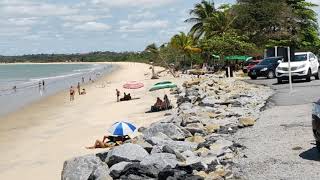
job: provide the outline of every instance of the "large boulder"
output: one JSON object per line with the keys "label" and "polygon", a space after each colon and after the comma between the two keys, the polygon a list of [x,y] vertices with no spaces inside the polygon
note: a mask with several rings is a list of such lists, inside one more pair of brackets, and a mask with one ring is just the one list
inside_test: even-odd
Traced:
{"label": "large boulder", "polygon": [[122,172],[127,165],[132,164],[129,162],[119,162],[121,163],[114,164],[110,169],[110,174],[112,177],[113,178],[119,178]]}
{"label": "large boulder", "polygon": [[78,157],[65,161],[64,163],[62,172],[61,177],[62,180],[86,180],[90,179],[99,180],[107,180],[112,179],[109,175],[109,169],[107,165],[103,162],[97,156],[93,155],[85,155],[87,156]]}
{"label": "large boulder", "polygon": [[233,145],[233,142],[227,140],[221,139],[220,139],[215,142],[215,143],[210,146],[210,153],[217,156],[220,156],[226,153],[226,152],[229,148],[230,147]]}
{"label": "large boulder", "polygon": [[157,137],[152,137],[145,140],[154,146],[156,145],[160,146],[164,146],[166,145],[180,152],[187,151],[187,150],[191,150],[191,151],[196,149],[198,145],[199,144],[191,142],[183,141],[177,141],[164,139]]}
{"label": "large boulder", "polygon": [[214,107],[216,106],[216,104],[223,102],[220,100],[219,100],[212,96],[208,97],[207,97],[202,100],[200,104],[201,106],[205,106]]}
{"label": "large boulder", "polygon": [[153,166],[160,170],[160,171],[164,169],[164,168],[168,166],[172,168],[174,168],[178,163],[178,162],[175,155],[174,154],[164,153],[156,153],[149,156],[142,160],[140,164],[144,166]]}
{"label": "large boulder", "polygon": [[144,166],[137,162],[127,164],[121,173],[120,174],[120,179],[156,179],[160,171],[156,168],[153,166]]}
{"label": "large boulder", "polygon": [[140,161],[146,157],[149,156],[148,152],[142,147],[136,144],[128,143],[118,146],[109,151],[107,157],[105,161],[109,166],[110,167],[113,165],[123,161]]}
{"label": "large boulder", "polygon": [[155,124],[154,124],[149,128],[145,131],[144,132],[144,137],[152,137],[156,136],[160,132],[166,135],[172,139],[175,140],[181,140],[185,139],[185,133],[177,126],[171,123],[157,123]]}

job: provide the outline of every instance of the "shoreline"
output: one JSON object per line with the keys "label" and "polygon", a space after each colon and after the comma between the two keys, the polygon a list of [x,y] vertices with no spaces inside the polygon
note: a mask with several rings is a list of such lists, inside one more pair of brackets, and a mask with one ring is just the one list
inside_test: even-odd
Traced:
{"label": "shoreline", "polygon": [[[41,96],[38,96],[38,92],[39,90],[37,88],[31,91],[34,91],[30,92],[31,90],[27,90],[27,94],[30,95],[32,94],[32,98],[28,98],[28,100],[23,99],[20,103],[20,105],[17,101],[16,106],[12,106],[8,109],[1,113],[0,111],[0,121],[8,116],[9,116],[26,107],[31,106],[45,100],[47,98],[52,97],[50,96],[55,96],[60,93],[63,93],[68,90],[70,86],[66,86],[66,85],[70,81],[74,81],[74,79],[78,77],[75,76],[69,76],[70,72],[67,77],[61,78],[58,80],[63,83],[57,84],[54,86],[51,85],[50,80],[49,81],[49,85],[52,86],[45,89],[41,89],[48,92],[41,94]],[[55,62],[57,63],[13,63],[9,65],[20,65],[18,64],[25,65],[50,64],[54,65],[55,64],[63,64],[78,65],[82,64],[89,65],[100,65],[98,66],[107,65],[111,65],[109,72],[104,72],[99,76],[95,76],[94,81],[98,81],[102,78],[106,78],[107,75],[110,74],[118,68],[118,66],[117,65],[113,65],[113,63],[101,63],[97,62],[85,63],[59,63]],[[87,81],[83,84],[80,85],[84,87],[85,87],[92,83]],[[44,78],[46,81],[54,76],[49,76]],[[38,82],[34,82],[34,87],[38,86]],[[81,76],[85,77],[89,75],[85,73]],[[73,83],[69,84],[75,87],[77,85]],[[16,100],[18,100],[17,97]],[[52,82],[55,83],[57,82]],[[9,99],[11,98],[6,98]]]}
{"label": "shoreline", "polygon": [[[107,133],[107,128],[117,121],[127,119],[138,126],[147,126],[163,117],[165,112],[148,114],[144,113],[149,109],[149,105],[153,104],[158,94],[148,92],[148,88],[155,83],[164,79],[171,80],[171,76],[156,80],[150,80],[151,72],[148,64],[134,63],[112,63],[118,65],[117,69],[96,81],[92,84],[86,85],[87,95],[81,97],[77,95],[74,102],[69,103],[69,95],[67,91],[62,91],[54,95],[47,97],[1,119],[0,136],[0,152],[4,158],[0,163],[0,169],[1,177],[5,179],[29,179],[34,178],[34,174],[37,174],[37,179],[58,179],[61,174],[61,170],[64,160],[75,156],[99,152],[104,150],[86,150],[85,146],[92,145],[96,139],[100,139]],[[137,90],[125,90],[142,99],[129,102],[124,102],[116,103],[115,90],[118,87],[123,94],[122,86],[126,81],[137,80],[145,83],[145,88]],[[100,87],[101,82],[108,82],[105,88]],[[175,79],[175,81],[181,81],[181,79]]]}

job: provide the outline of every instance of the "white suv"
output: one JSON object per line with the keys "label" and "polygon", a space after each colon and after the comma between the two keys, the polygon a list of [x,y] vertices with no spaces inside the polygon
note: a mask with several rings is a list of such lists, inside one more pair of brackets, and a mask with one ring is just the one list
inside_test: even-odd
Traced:
{"label": "white suv", "polygon": [[[317,57],[311,52],[298,52],[300,53],[295,53],[295,57],[293,61],[292,59],[290,66],[291,64],[292,79],[306,79],[306,81],[310,82],[312,76],[316,76],[315,77],[318,81],[320,76],[319,69],[319,62]],[[278,65],[278,66],[276,70],[276,76],[278,80],[278,83],[282,83],[283,80],[288,80],[289,78],[289,73],[288,62],[284,61]]]}

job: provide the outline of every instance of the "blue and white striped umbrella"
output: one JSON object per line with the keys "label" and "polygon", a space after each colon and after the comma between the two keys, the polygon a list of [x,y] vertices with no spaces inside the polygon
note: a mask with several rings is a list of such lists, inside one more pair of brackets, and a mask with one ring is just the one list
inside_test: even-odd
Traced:
{"label": "blue and white striped umbrella", "polygon": [[118,122],[114,124],[113,124],[111,128],[110,127],[109,132],[114,136],[123,136],[131,134],[135,132],[136,131],[136,127],[130,123],[124,122]]}

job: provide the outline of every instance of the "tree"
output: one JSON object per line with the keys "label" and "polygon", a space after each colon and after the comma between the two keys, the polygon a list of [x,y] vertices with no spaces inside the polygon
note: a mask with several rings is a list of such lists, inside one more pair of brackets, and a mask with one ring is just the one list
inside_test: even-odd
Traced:
{"label": "tree", "polygon": [[205,0],[202,0],[201,3],[197,3],[191,11],[190,9],[190,15],[193,16],[185,21],[185,22],[190,23],[194,24],[193,25],[189,33],[192,36],[196,39],[198,39],[204,35],[205,33],[205,29],[204,27],[208,18],[212,16],[215,11],[216,13],[215,5],[214,7],[214,2]]}
{"label": "tree", "polygon": [[180,51],[183,55],[183,64],[186,64],[186,57],[188,57],[191,61],[191,67],[192,65],[192,59],[191,55],[194,53],[200,53],[201,51],[201,49],[200,49],[195,46],[195,42],[192,36],[191,35],[187,35],[183,32],[181,32],[178,34],[173,36],[169,44],[174,48]]}

